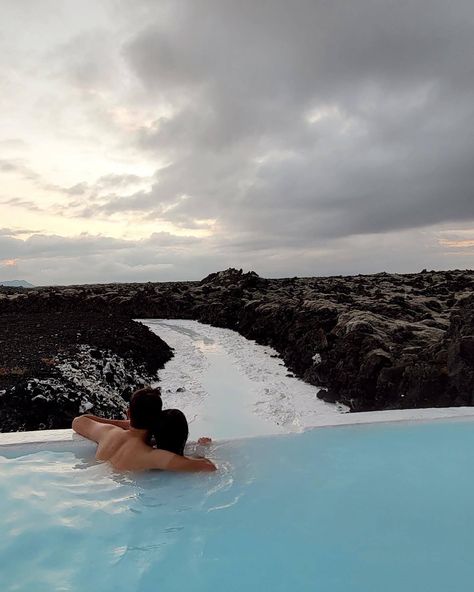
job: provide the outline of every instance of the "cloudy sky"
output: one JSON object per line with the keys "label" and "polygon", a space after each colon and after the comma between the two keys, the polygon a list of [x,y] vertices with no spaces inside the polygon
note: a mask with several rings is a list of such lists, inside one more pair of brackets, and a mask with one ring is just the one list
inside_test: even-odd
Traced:
{"label": "cloudy sky", "polygon": [[198,279],[211,272],[231,266],[253,269],[264,276],[325,275],[474,267],[474,6],[471,0],[170,0],[0,0],[0,280],[19,278],[37,284]]}

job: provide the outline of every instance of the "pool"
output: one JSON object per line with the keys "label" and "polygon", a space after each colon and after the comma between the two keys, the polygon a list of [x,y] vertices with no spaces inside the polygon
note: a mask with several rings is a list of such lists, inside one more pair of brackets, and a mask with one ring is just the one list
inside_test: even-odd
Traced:
{"label": "pool", "polygon": [[93,463],[93,448],[88,444],[70,442],[0,447],[0,590],[5,591],[192,591],[296,591],[319,590],[325,592],[458,591],[470,589],[474,580],[474,503],[474,422],[463,419],[422,423],[391,423],[320,428],[296,434],[236,440],[215,444],[212,454],[220,466],[218,473],[202,475],[147,474],[138,476],[116,474],[107,466]]}

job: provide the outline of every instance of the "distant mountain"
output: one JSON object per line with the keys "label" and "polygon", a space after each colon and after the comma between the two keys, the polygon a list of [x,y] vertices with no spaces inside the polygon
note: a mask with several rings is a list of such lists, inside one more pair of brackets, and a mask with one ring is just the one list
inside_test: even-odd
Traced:
{"label": "distant mountain", "polygon": [[27,287],[25,288],[35,287],[30,282],[23,280],[13,280],[11,281],[0,281],[0,286],[11,287]]}

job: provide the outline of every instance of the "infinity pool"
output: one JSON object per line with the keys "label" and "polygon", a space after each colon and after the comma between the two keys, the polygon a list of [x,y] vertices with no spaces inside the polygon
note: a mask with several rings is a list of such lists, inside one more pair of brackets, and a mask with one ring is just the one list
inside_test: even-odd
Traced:
{"label": "infinity pool", "polygon": [[234,591],[409,592],[463,591],[471,589],[474,581],[474,423],[467,421],[439,421],[425,424],[385,424],[316,429],[300,434],[240,440],[214,445],[211,455],[221,467],[215,475],[176,475],[157,472],[140,476],[115,474],[106,466],[93,463],[93,447],[79,443],[0,447],[0,591],[142,591]]}

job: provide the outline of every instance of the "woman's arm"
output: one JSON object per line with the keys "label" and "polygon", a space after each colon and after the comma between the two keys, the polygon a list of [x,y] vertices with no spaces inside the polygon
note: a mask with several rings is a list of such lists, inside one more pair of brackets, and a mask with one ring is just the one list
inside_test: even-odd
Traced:
{"label": "woman's arm", "polygon": [[126,419],[127,420],[114,420],[102,418],[91,414],[86,414],[82,416],[88,418],[99,423],[108,424],[127,430],[130,428],[130,420]]}
{"label": "woman's arm", "polygon": [[164,450],[157,449],[150,452],[148,468],[155,469],[159,469],[177,472],[211,472],[216,470],[216,466],[209,460],[205,458],[191,458],[175,454]]}
{"label": "woman's arm", "polygon": [[177,458],[173,459],[168,466],[166,470],[172,471],[183,472],[211,472],[215,471],[217,467],[215,466],[213,462],[206,458],[199,458],[181,457],[177,455]]}

